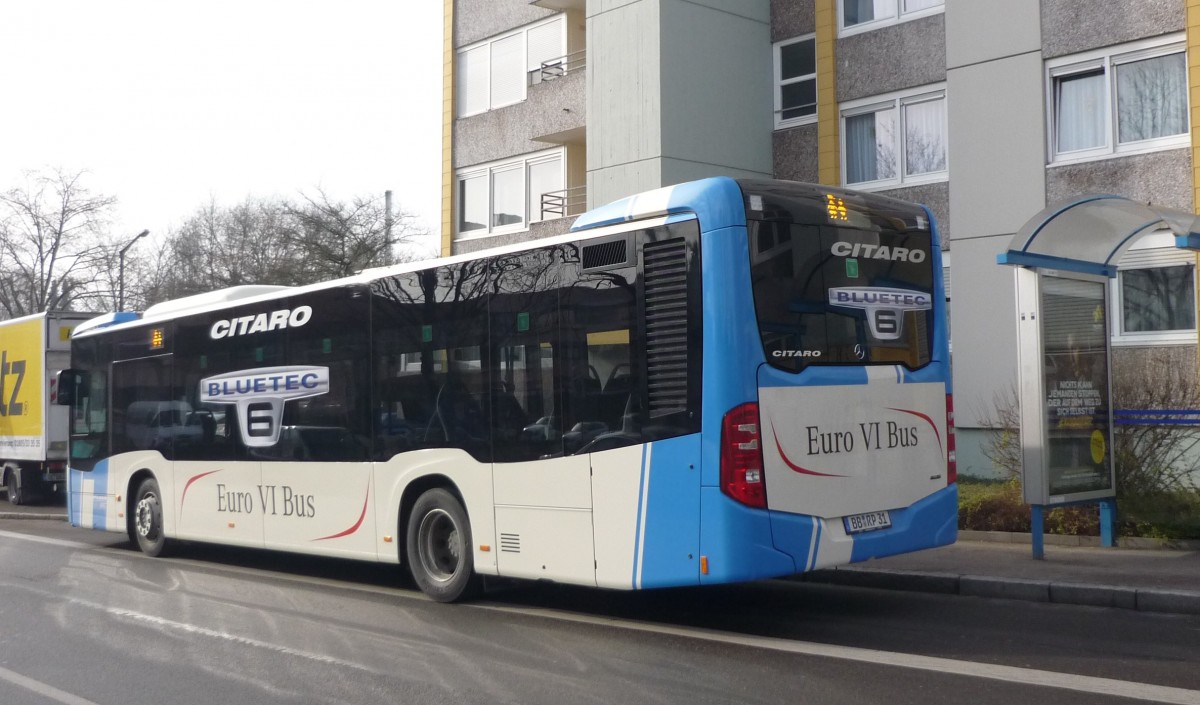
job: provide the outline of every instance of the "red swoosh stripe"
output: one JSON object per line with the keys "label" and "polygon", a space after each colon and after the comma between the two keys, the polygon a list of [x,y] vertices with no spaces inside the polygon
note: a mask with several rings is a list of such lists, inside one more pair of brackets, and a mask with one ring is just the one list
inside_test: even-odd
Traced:
{"label": "red swoosh stripe", "polygon": [[182,511],[186,498],[187,492],[194,483],[205,477],[222,471],[222,468],[197,475],[189,479],[186,484],[181,497],[180,508],[180,512],[182,515]]}
{"label": "red swoosh stripe", "polygon": [[788,457],[784,451],[779,441],[776,431],[772,424],[772,432],[780,456],[788,467],[797,473],[814,476],[827,477],[845,477],[844,475],[824,473],[807,469],[793,463]]}
{"label": "red swoosh stripe", "polygon": [[355,533],[361,526],[365,518],[369,500],[370,487],[368,486],[366,495],[360,516],[353,526],[341,532],[328,536],[315,539],[312,541],[321,541],[343,537]]}
{"label": "red swoosh stripe", "polygon": [[942,441],[939,430],[936,425],[930,417],[922,413],[911,410],[890,407],[887,409],[894,411],[916,416],[926,421],[933,429],[936,437],[937,437],[940,450],[942,447]]}

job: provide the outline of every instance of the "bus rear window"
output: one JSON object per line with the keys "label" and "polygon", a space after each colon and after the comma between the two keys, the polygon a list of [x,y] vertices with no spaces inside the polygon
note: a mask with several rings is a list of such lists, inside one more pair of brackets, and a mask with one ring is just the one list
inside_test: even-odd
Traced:
{"label": "bus rear window", "polygon": [[753,291],[759,329],[769,365],[794,372],[813,364],[901,364],[913,370],[930,362],[933,330],[933,262],[930,231],[899,224],[893,228],[885,218],[860,218],[848,224],[802,223],[774,218],[770,221],[748,220]]}

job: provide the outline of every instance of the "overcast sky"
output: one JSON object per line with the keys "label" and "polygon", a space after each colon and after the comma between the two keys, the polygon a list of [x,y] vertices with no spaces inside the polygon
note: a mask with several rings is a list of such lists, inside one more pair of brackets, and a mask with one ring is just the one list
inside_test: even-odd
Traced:
{"label": "overcast sky", "polygon": [[145,227],[160,236],[214,196],[221,205],[234,205],[249,196],[292,196],[320,185],[334,198],[394,192],[394,204],[416,214],[434,235],[440,231],[442,3],[434,0],[343,0],[317,3],[276,0],[0,0],[0,191],[18,184],[21,171],[53,167],[91,172],[87,182],[96,192],[119,198],[113,232],[135,234]]}

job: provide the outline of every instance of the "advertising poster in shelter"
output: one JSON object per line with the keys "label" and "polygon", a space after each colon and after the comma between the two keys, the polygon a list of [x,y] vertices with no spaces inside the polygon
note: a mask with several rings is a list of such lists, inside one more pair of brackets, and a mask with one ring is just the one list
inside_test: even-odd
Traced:
{"label": "advertising poster in shelter", "polygon": [[1044,372],[1048,495],[1070,499],[1069,495],[1113,489],[1109,398],[1109,361],[1107,349],[1107,322],[1105,314],[1105,283],[1054,277],[1041,277]]}

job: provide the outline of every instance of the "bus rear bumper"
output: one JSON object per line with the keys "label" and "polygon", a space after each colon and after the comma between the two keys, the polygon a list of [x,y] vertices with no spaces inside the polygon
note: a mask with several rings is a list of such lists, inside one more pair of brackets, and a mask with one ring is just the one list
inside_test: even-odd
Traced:
{"label": "bus rear bumper", "polygon": [[920,550],[953,543],[957,537],[957,485],[951,485],[905,508],[889,510],[892,527],[858,534],[846,534],[841,518],[817,519],[807,516],[772,512],[772,530],[777,548],[794,556],[799,573]]}
{"label": "bus rear bumper", "polygon": [[956,541],[958,528],[958,500],[957,485],[951,485],[905,509],[891,511],[893,526],[889,529],[856,535],[850,562],[856,562],[951,544]]}

